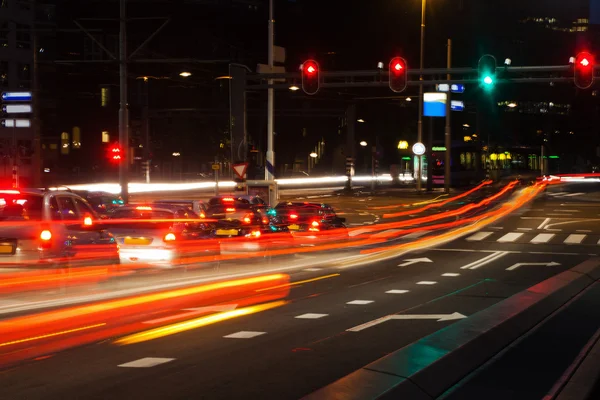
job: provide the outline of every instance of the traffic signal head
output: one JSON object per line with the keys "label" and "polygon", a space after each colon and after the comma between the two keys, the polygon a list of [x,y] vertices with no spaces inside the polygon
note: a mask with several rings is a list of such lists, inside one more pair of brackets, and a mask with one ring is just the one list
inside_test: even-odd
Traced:
{"label": "traffic signal head", "polygon": [[109,152],[109,157],[111,161],[117,163],[122,161],[122,154],[121,147],[118,145],[114,145],[110,147]]}
{"label": "traffic signal head", "polygon": [[576,55],[574,66],[574,82],[576,86],[581,89],[586,89],[592,86],[594,79],[594,70],[595,60],[593,55],[587,52],[582,52]]}
{"label": "traffic signal head", "polygon": [[408,70],[406,60],[401,57],[395,57],[390,61],[389,68],[389,86],[392,91],[397,92],[401,92],[405,90],[408,82],[407,77]]}
{"label": "traffic signal head", "polygon": [[494,56],[490,55],[485,55],[480,58],[478,65],[478,72],[479,76],[480,86],[487,90],[491,90],[494,86],[496,82],[496,60]]}
{"label": "traffic signal head", "polygon": [[313,95],[317,93],[319,89],[320,77],[320,70],[319,66],[317,62],[313,60],[306,60],[301,66],[302,84],[302,88],[305,93],[309,95]]}

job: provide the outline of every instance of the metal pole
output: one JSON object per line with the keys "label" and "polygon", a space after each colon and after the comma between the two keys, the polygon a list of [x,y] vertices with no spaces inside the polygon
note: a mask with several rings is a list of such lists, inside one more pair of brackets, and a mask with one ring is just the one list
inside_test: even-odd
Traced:
{"label": "metal pole", "polygon": [[[33,131],[33,141],[32,145],[33,149],[32,168],[32,187],[41,187],[41,171],[42,165],[41,142],[40,112],[39,89],[39,80],[38,37],[34,18],[34,23],[32,24],[33,50],[33,70],[32,85]],[[33,15],[36,16],[36,2],[33,0]]]}
{"label": "metal pole", "polygon": [[13,163],[12,172],[12,188],[19,188],[18,162],[18,156],[19,150],[17,145],[16,134],[16,119],[13,119],[12,138],[12,159]]}
{"label": "metal pole", "polygon": [[129,199],[128,187],[129,157],[129,130],[128,112],[127,65],[126,42],[126,0],[120,0],[120,30],[119,41],[120,89],[119,129],[119,142],[122,149],[122,158],[119,164],[119,181],[121,189],[121,196],[126,204]]}
{"label": "metal pole", "polygon": [[[274,92],[273,88],[268,88],[268,102],[267,106],[268,110],[267,129],[267,144],[266,161],[265,180],[270,181],[274,180],[274,163],[275,165],[274,154]],[[273,0],[269,0],[269,13],[268,36],[268,64],[271,71],[272,71],[274,64],[274,56],[273,52],[274,42],[274,30],[273,7]],[[275,202],[273,195],[270,195],[269,204],[274,204]],[[273,79],[268,80],[269,85],[273,84]],[[269,194],[273,193],[271,190]]]}
{"label": "metal pole", "polygon": [[[448,94],[446,106],[445,143],[446,150],[445,153],[445,162],[444,160],[445,168],[444,185],[445,193],[450,193],[451,173],[451,90],[446,93]],[[447,67],[451,69],[451,49],[452,43],[451,39],[447,39]],[[450,80],[451,79],[451,75],[447,73],[447,79]]]}
{"label": "metal pole", "polygon": [[372,146],[371,153],[371,179],[372,177],[371,184],[371,190],[374,191],[376,183],[375,178],[376,177],[375,170],[375,163],[377,148],[376,144],[375,146]]}
{"label": "metal pole", "polygon": [[[215,183],[215,196],[219,196],[219,171],[218,169],[214,169]],[[216,156],[215,159],[214,164],[217,165],[218,165],[218,160]]]}
{"label": "metal pole", "polygon": [[541,177],[545,175],[545,158],[544,160],[545,154],[545,147],[543,143],[541,146],[540,166]]}
{"label": "metal pole", "polygon": [[[422,72],[424,65],[424,51],[425,29],[426,0],[422,0],[421,15],[420,42],[420,72]],[[422,143],[422,125],[423,103],[423,87],[422,83],[419,87],[419,96],[418,119],[418,137],[417,141]],[[421,191],[422,158],[418,156],[417,179],[417,191]],[[424,80],[421,73],[418,80]]]}

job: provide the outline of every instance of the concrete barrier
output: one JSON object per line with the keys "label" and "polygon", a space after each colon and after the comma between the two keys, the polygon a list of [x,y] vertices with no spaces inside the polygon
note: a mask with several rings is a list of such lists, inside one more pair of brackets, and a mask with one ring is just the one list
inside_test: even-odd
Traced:
{"label": "concrete barrier", "polygon": [[390,354],[303,398],[309,400],[332,399],[340,400],[365,399],[412,399],[416,400],[436,398],[442,394],[568,301],[600,278],[600,258],[592,258],[569,270],[563,272],[451,325]]}

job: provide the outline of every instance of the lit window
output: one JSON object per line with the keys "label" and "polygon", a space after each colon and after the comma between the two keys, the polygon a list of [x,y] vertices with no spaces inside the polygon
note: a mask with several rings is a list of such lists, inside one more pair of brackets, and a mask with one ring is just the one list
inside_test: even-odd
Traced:
{"label": "lit window", "polygon": [[108,143],[110,140],[110,136],[108,131],[102,131],[102,143]]}
{"label": "lit window", "polygon": [[101,106],[103,107],[107,107],[109,103],[110,92],[108,87],[102,87],[101,90]]}

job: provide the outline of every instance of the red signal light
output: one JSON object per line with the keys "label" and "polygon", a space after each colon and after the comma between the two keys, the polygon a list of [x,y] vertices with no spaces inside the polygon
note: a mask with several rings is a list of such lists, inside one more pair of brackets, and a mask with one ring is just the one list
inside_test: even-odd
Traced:
{"label": "red signal light", "polygon": [[123,158],[121,147],[118,145],[113,145],[109,150],[109,158],[114,162],[121,162]]}
{"label": "red signal light", "polygon": [[389,68],[389,86],[392,91],[397,92],[401,92],[405,90],[408,82],[407,75],[407,64],[405,59],[401,57],[395,57],[390,61]]}
{"label": "red signal light", "polygon": [[305,93],[311,95],[316,94],[319,89],[320,81],[320,71],[319,66],[317,62],[313,60],[308,60],[303,63],[301,67],[302,84],[302,88]]}
{"label": "red signal light", "polygon": [[594,82],[594,73],[595,57],[591,54],[587,52],[582,52],[577,54],[574,65],[574,82],[576,86],[581,89],[586,89],[592,86]]}

